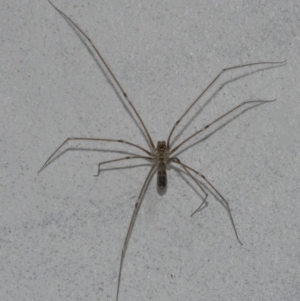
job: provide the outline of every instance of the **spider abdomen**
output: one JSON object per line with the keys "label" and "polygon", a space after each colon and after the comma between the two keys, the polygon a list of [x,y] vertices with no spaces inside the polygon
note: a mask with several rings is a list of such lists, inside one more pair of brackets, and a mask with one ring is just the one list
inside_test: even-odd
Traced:
{"label": "spider abdomen", "polygon": [[159,189],[160,190],[164,190],[167,186],[167,178],[166,165],[162,162],[158,164],[157,179],[157,185]]}

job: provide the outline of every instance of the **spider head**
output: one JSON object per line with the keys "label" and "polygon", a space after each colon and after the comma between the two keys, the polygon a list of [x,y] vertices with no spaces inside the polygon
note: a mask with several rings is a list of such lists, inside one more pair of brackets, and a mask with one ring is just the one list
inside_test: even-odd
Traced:
{"label": "spider head", "polygon": [[166,143],[165,141],[158,141],[156,151],[156,161],[162,163],[166,165],[169,164],[169,153],[167,148]]}
{"label": "spider head", "polygon": [[158,152],[163,151],[167,150],[166,149],[166,145],[165,141],[158,141],[157,144],[157,150]]}

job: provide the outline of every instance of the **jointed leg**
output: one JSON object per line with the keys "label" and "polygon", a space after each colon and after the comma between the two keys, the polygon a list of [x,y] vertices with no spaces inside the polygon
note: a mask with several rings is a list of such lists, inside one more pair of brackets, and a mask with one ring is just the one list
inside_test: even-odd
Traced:
{"label": "jointed leg", "polygon": [[144,159],[153,160],[153,158],[152,157],[140,156],[126,156],[128,157],[124,157],[112,160],[104,161],[99,163],[98,166],[98,171],[97,175],[93,175],[95,176],[99,176],[100,172],[100,165],[101,165],[114,162],[125,160],[132,159],[139,159],[137,158]]}
{"label": "jointed leg", "polygon": [[117,293],[116,297],[116,301],[118,301],[119,291],[121,279],[122,270],[124,258],[128,244],[131,235],[135,220],[137,216],[141,203],[143,195],[151,177],[154,171],[157,166],[156,162],[151,168],[145,180],[137,200],[135,204],[135,207],[130,222],[125,239],[122,250],[120,263],[118,279]]}
{"label": "jointed leg", "polygon": [[186,166],[183,165],[178,158],[176,158],[174,157],[169,160],[180,165],[194,181],[202,191],[205,195],[205,197],[203,201],[202,201],[200,205],[191,215],[191,217],[196,213],[200,211],[204,203],[205,203],[208,196],[208,194],[203,188],[201,185],[201,184],[189,171],[186,167]]}
{"label": "jointed leg", "polygon": [[156,149],[155,148],[152,138],[145,125],[142,119],[135,108],[131,101],[125,92],[123,88],[102,56],[99,51],[96,47],[91,39],[84,32],[79,26],[75,24],[73,20],[60,10],[49,0],[48,1],[57,12],[61,15],[69,22],[86,38],[90,45],[94,50],[99,58],[105,66],[107,70],[120,90],[123,96],[126,100],[132,109],[139,120],[146,134],[147,138],[152,150]]}
{"label": "jointed leg", "polygon": [[199,134],[210,127],[210,126],[214,124],[228,115],[239,108],[247,104],[252,103],[266,103],[275,101],[276,99],[272,100],[259,100],[245,101],[241,103],[235,107],[219,117],[210,123],[206,125],[198,131],[187,138],[172,149],[170,151],[170,155],[174,153],[176,151],[184,144],[189,140],[195,136]]}
{"label": "jointed leg", "polygon": [[240,244],[242,245],[242,244],[238,236],[234,221],[231,212],[231,208],[230,210],[229,204],[221,194],[205,176],[199,172],[190,167],[183,163],[174,161],[175,163],[179,164],[183,167],[187,168],[187,169],[192,171],[198,175],[205,180],[205,181],[218,195],[222,200],[227,208],[227,210],[229,214],[230,219],[233,226],[236,237]]}
{"label": "jointed leg", "polygon": [[39,173],[47,166],[49,162],[60,149],[69,141],[76,141],[74,140],[81,141],[99,141],[112,142],[123,143],[132,146],[141,150],[145,152],[150,156],[153,156],[151,152],[150,152],[145,149],[144,148],[132,143],[121,139],[117,139],[95,138],[85,138],[69,137],[52,153],[41,168],[38,172]]}
{"label": "jointed leg", "polygon": [[231,70],[245,67],[250,66],[258,65],[273,64],[285,64],[286,61],[281,61],[283,62],[262,62],[252,63],[240,65],[235,66],[223,69],[210,83],[202,92],[193,102],[184,113],[175,123],[169,135],[167,142],[167,148],[170,148],[170,140],[173,133],[178,124],[179,124],[184,117],[195,104],[203,95],[216,81],[221,75],[227,71]]}

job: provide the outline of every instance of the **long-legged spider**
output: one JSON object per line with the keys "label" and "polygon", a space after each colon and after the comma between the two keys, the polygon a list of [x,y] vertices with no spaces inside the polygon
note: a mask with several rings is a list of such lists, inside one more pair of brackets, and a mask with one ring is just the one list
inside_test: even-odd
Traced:
{"label": "long-legged spider", "polygon": [[100,172],[100,166],[106,164],[124,160],[135,159],[143,159],[150,160],[153,164],[144,182],[135,205],[122,249],[120,262],[116,295],[116,301],[118,301],[121,279],[123,263],[127,247],[138,212],[141,205],[143,195],[153,173],[157,170],[157,186],[160,191],[164,191],[167,186],[167,176],[166,167],[172,163],[179,165],[191,178],[204,194],[204,198],[200,205],[191,215],[192,217],[196,212],[200,211],[208,196],[205,186],[197,178],[198,175],[219,197],[227,209],[238,243],[242,244],[238,236],[237,232],[228,202],[205,176],[191,167],[181,162],[174,154],[187,142],[192,138],[208,129],[208,128],[239,108],[248,104],[255,104],[274,102],[275,100],[253,100],[245,101],[236,106],[191,135],[175,146],[171,147],[171,138],[174,131],[183,118],[203,95],[216,81],[222,74],[230,70],[241,68],[248,66],[272,64],[284,64],[286,61],[278,62],[259,62],[233,66],[222,70],[209,84],[195,100],[191,104],[175,123],[170,132],[167,141],[159,141],[155,147],[153,140],[142,119],[121,85],[92,41],[83,31],[80,27],[73,22],[71,18],[58,9],[50,0],[47,0],[60,15],[61,15],[87,40],[89,44],[96,53],[98,57],[103,64],[116,85],[138,119],[146,136],[150,151],[138,145],[122,139],[94,138],[69,137],[51,154],[39,171],[40,172],[49,164],[57,153],[67,142],[76,140],[85,141],[100,141],[120,143],[129,145],[142,151],[148,155],[146,156],[137,155],[122,157],[117,159],[100,162],[98,165],[98,173],[94,176],[99,176]]}

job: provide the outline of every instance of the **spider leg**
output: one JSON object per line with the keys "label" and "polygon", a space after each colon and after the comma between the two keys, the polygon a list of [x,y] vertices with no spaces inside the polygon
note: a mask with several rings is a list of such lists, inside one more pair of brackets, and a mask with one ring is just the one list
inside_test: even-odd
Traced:
{"label": "spider leg", "polygon": [[142,147],[139,146],[130,142],[120,139],[115,139],[97,138],[83,138],[73,137],[69,137],[52,153],[41,168],[38,172],[39,173],[45,168],[57,152],[69,141],[101,141],[110,142],[123,143],[132,146],[141,150],[145,152],[150,156],[153,154]]}
{"label": "spider leg", "polygon": [[125,91],[108,65],[104,59],[100,52],[94,44],[93,42],[88,36],[79,26],[75,24],[73,20],[60,10],[49,0],[48,1],[57,12],[62,16],[84,36],[87,40],[96,53],[98,57],[104,65],[117,86],[125,99],[130,106],[133,111],[140,122],[143,128],[150,146],[153,151],[155,148],[152,138],[142,119],[131,101],[127,95]]}
{"label": "spider leg", "polygon": [[112,160],[105,161],[98,163],[98,171],[97,175],[94,175],[95,177],[100,175],[100,166],[104,164],[120,161],[124,160],[133,159],[139,159],[137,158],[144,159],[153,160],[153,158],[152,157],[140,156],[128,156],[124,157]]}
{"label": "spider leg", "polygon": [[173,157],[169,159],[171,160],[169,161],[176,163],[180,165],[193,180],[198,186],[204,194],[205,195],[204,199],[198,207],[191,215],[191,217],[196,213],[200,211],[203,207],[203,203],[204,205],[206,202],[207,196],[208,198],[208,194],[203,188],[201,182],[196,179],[184,165],[182,165],[179,159],[175,157]]}
{"label": "spider leg", "polygon": [[221,194],[206,177],[201,173],[183,163],[179,161],[172,161],[182,166],[184,168],[190,170],[201,177],[216,193],[222,200],[226,207],[232,224],[236,237],[238,241],[241,245],[243,245],[238,236],[234,221],[231,212],[231,208],[230,210],[229,204],[226,200]]}
{"label": "spider leg", "polygon": [[179,124],[184,117],[196,103],[205,93],[216,81],[222,74],[230,70],[237,69],[249,66],[259,65],[272,64],[280,64],[284,65],[286,63],[286,59],[285,61],[279,62],[263,62],[251,63],[240,65],[238,65],[223,69],[206,87],[201,93],[193,102],[183,114],[175,123],[169,135],[167,142],[167,148],[170,148],[170,140],[173,133],[178,124]]}
{"label": "spider leg", "polygon": [[170,150],[170,154],[174,153],[176,151],[184,144],[189,140],[195,136],[199,134],[209,128],[209,127],[225,117],[234,111],[243,106],[250,103],[258,103],[258,104],[262,103],[266,103],[276,101],[276,99],[272,100],[257,100],[245,101],[236,106],[235,107],[224,114],[220,116],[216,119],[214,120],[210,123],[206,125],[198,131],[187,138],[180,143],[176,146]]}
{"label": "spider leg", "polygon": [[129,240],[133,229],[134,223],[138,213],[141,203],[143,195],[151,177],[154,171],[157,166],[156,162],[151,168],[145,180],[137,200],[135,204],[135,206],[130,222],[127,232],[124,242],[121,255],[119,270],[118,281],[117,290],[116,301],[118,301],[119,292],[121,280],[121,278],[123,263]]}

